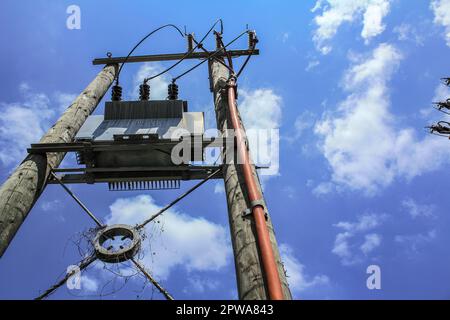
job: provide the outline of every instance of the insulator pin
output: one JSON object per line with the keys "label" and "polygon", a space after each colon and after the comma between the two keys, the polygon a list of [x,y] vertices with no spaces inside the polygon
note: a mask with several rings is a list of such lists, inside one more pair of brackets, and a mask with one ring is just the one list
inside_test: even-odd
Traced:
{"label": "insulator pin", "polygon": [[168,99],[171,100],[177,100],[178,98],[178,85],[176,83],[172,82],[172,83],[168,85]]}
{"label": "insulator pin", "polygon": [[144,83],[139,86],[139,99],[142,101],[148,101],[150,97],[150,86],[146,83]]}
{"label": "insulator pin", "polygon": [[194,47],[194,37],[193,33],[191,33],[187,35],[187,42],[188,48],[188,52],[192,51]]}
{"label": "insulator pin", "polygon": [[122,87],[119,85],[114,85],[112,88],[112,93],[111,100],[114,101],[121,101],[122,99]]}
{"label": "insulator pin", "polygon": [[256,36],[256,31],[253,30],[248,32],[248,48],[251,49],[258,43],[258,40]]}

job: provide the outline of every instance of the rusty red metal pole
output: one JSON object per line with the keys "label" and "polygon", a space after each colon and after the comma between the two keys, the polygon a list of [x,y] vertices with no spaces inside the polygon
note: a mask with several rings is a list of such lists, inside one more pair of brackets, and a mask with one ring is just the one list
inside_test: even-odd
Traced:
{"label": "rusty red metal pole", "polygon": [[276,261],[270,239],[265,217],[264,207],[261,205],[262,196],[257,186],[257,182],[252,174],[251,161],[250,155],[245,142],[244,129],[241,127],[237,108],[235,92],[236,88],[236,82],[234,78],[229,78],[227,91],[228,95],[228,107],[232,126],[235,132],[238,155],[238,159],[242,161],[242,168],[249,199],[252,206],[252,213],[256,227],[257,241],[261,255],[261,258],[268,290],[268,295],[271,300],[284,300],[282,287]]}

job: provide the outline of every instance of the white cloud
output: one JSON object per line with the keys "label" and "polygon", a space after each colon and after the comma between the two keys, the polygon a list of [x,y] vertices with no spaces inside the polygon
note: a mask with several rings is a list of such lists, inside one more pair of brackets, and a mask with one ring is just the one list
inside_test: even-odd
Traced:
{"label": "white cloud", "polygon": [[282,110],[282,97],[274,92],[272,89],[263,89],[249,90],[241,89],[239,92],[239,108],[243,123],[247,133],[252,159],[257,164],[263,166],[270,166],[270,169],[259,170],[260,174],[264,176],[278,175],[279,157],[279,134],[278,130],[281,124]]}
{"label": "white cloud", "polygon": [[225,189],[224,184],[223,182],[216,182],[214,188],[214,193],[217,194],[221,194],[225,193]]}
{"label": "white cloud", "polygon": [[365,241],[360,247],[361,251],[366,255],[367,255],[371,252],[381,244],[381,237],[379,234],[371,233],[373,234],[369,234],[365,235]]}
{"label": "white cloud", "polygon": [[193,292],[202,293],[210,291],[215,290],[220,286],[220,282],[219,281],[207,278],[193,277],[188,278],[189,286],[183,290],[186,293],[191,293]]}
{"label": "white cloud", "polygon": [[356,222],[338,222],[335,226],[351,233],[368,231],[380,226],[385,217],[381,215],[371,214],[365,214],[360,216]]}
{"label": "white cloud", "polygon": [[402,58],[401,54],[394,46],[387,44],[381,44],[373,51],[372,55],[365,59],[357,58],[350,69],[344,74],[342,86],[348,94],[347,98],[338,105],[337,113],[325,113],[322,120],[316,124],[315,131],[318,136],[322,138],[319,145],[332,170],[332,182],[336,185],[343,186],[353,190],[364,191],[368,196],[376,193],[382,188],[389,186],[395,179],[401,177],[411,179],[424,173],[438,169],[444,164],[448,162],[450,151],[446,140],[429,135],[421,140],[417,139],[415,130],[411,128],[398,129],[398,120],[391,114],[388,83]]}
{"label": "white cloud", "polygon": [[85,292],[97,292],[99,287],[99,283],[98,280],[92,277],[90,277],[87,275],[83,274],[80,279],[80,284],[81,290],[83,290]]}
{"label": "white cloud", "polygon": [[382,239],[381,235],[373,232],[369,233],[368,232],[380,226],[386,218],[386,215],[369,214],[365,214],[358,217],[356,222],[340,222],[334,225],[336,227],[342,230],[336,236],[332,252],[340,258],[342,266],[348,266],[360,263],[375,249],[381,245]]}
{"label": "white cloud", "polygon": [[61,208],[62,204],[60,200],[56,199],[55,200],[45,201],[42,202],[41,206],[42,210],[47,212],[48,211],[53,211]]}
{"label": "white cloud", "polygon": [[360,34],[367,44],[372,38],[377,36],[383,32],[385,28],[383,21],[384,17],[390,12],[390,0],[318,0],[312,12],[316,12],[321,10],[321,14],[317,15],[313,20],[317,26],[313,38],[317,48],[323,54],[327,54],[333,49],[328,43],[336,34],[340,26],[345,23],[351,23],[358,19],[362,18],[363,28]]}
{"label": "white cloud", "polygon": [[320,65],[320,61],[318,60],[311,60],[310,62],[309,60],[307,67],[306,66],[305,71],[310,71]]}
{"label": "white cloud", "polygon": [[[329,182],[322,182],[317,185],[317,186],[313,188],[312,193],[316,196],[320,197],[330,193],[330,192],[334,190],[335,185]],[[309,182],[312,183],[312,181]],[[312,187],[311,184],[310,187]]]}
{"label": "white cloud", "polygon": [[259,89],[253,90],[239,89],[239,109],[246,129],[266,129],[279,128],[281,124],[282,108],[282,97],[277,94],[271,89]]}
{"label": "white cloud", "polygon": [[291,291],[294,295],[305,291],[305,290],[329,284],[329,278],[324,275],[308,276],[305,272],[305,268],[303,264],[301,264],[295,256],[293,251],[291,247],[285,244],[281,244],[279,247],[282,260],[287,273],[288,281]]}
{"label": "white cloud", "polygon": [[443,84],[441,84],[436,87],[435,92],[433,99],[434,102],[445,101],[450,98],[450,87],[447,86]]}
{"label": "white cloud", "polygon": [[295,188],[291,186],[286,186],[282,188],[283,194],[284,194],[290,199],[296,199],[297,197],[297,192]]}
{"label": "white cloud", "polygon": [[418,33],[417,29],[413,26],[409,24],[403,23],[394,28],[393,31],[396,34],[399,41],[413,41],[416,45],[421,46],[425,45],[424,44],[424,37]]}
{"label": "white cloud", "polygon": [[434,213],[435,207],[434,205],[428,205],[418,204],[415,200],[411,198],[406,199],[402,201],[402,206],[407,210],[409,214],[412,218],[423,217],[434,217]]}
{"label": "white cloud", "polygon": [[407,247],[408,251],[412,254],[416,254],[421,250],[419,249],[436,239],[437,235],[437,230],[433,229],[424,234],[422,233],[411,235],[399,235],[395,236],[395,241],[398,243],[403,245]]}
{"label": "white cloud", "polygon": [[[174,268],[181,265],[188,271],[217,271],[228,264],[231,254],[231,248],[225,227],[211,222],[201,217],[192,217],[174,210],[170,209],[157,219],[161,223],[153,222],[146,227],[147,238],[143,244],[144,255],[142,262],[152,274],[161,279],[167,279]],[[117,199],[110,207],[111,212],[106,221],[107,225],[119,223],[134,225],[143,221],[151,215],[157,212],[161,207],[156,204],[151,196],[141,195],[136,197]]]}
{"label": "white cloud", "polygon": [[[141,65],[133,79],[133,86],[132,95],[129,99],[135,100],[139,99],[139,87],[143,82],[144,79],[149,77],[155,75],[163,70],[164,68],[157,64],[148,62]],[[150,86],[150,99],[155,100],[164,100],[167,98],[168,92],[167,93],[169,83],[171,82],[170,77],[167,73],[148,82]]]}
{"label": "white cloud", "polygon": [[448,46],[450,47],[450,0],[433,0],[430,5],[431,9],[433,10],[434,16],[434,23],[438,25],[443,26],[445,29],[445,37],[447,45]]}
{"label": "white cloud", "polygon": [[77,95],[75,94],[71,94],[59,92],[56,92],[54,95],[54,99],[58,105],[58,109],[61,113],[65,111],[75,100],[77,97]]}
{"label": "white cloud", "polygon": [[30,143],[37,143],[50,125],[50,120],[54,117],[55,112],[51,107],[50,99],[45,94],[32,92],[30,87],[25,83],[20,85],[20,92],[23,97],[23,101],[10,103],[0,102],[0,163],[4,166],[8,166],[16,163],[22,160]]}

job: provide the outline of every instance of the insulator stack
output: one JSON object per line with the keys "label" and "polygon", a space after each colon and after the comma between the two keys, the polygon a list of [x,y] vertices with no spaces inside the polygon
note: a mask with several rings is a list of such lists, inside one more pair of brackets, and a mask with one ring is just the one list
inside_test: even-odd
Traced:
{"label": "insulator stack", "polygon": [[188,52],[192,51],[194,47],[194,37],[192,33],[190,34],[188,34],[187,37]]}
{"label": "insulator stack", "polygon": [[140,93],[139,99],[142,101],[148,101],[150,97],[150,86],[146,83],[144,83],[139,86],[139,95]]}
{"label": "insulator stack", "polygon": [[249,31],[248,34],[248,48],[251,49],[255,46],[258,41],[257,37],[256,36],[256,32],[254,31]]}
{"label": "insulator stack", "polygon": [[110,191],[124,191],[145,190],[153,190],[176,189],[180,189],[180,180],[157,180],[155,181],[125,181],[109,182],[108,185]]}
{"label": "insulator stack", "polygon": [[178,98],[178,85],[174,82],[168,85],[168,99],[171,100],[177,100]]}
{"label": "insulator stack", "polygon": [[122,87],[118,85],[114,85],[112,88],[112,95],[111,100],[114,101],[121,101],[122,99]]}

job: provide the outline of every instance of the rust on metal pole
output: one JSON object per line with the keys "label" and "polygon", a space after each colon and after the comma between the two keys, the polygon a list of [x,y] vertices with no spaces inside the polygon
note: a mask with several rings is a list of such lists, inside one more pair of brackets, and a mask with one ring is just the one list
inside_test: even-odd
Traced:
{"label": "rust on metal pole", "polygon": [[[47,184],[48,177],[52,168],[57,168],[65,156],[65,152],[50,152],[45,154],[29,154],[3,184],[0,189],[0,257],[4,254],[10,243]],[[109,65],[105,67],[68,108],[64,113],[42,138],[39,143],[66,143],[71,142],[76,134],[87,118],[94,110],[112,83],[117,72],[118,65]]]}

